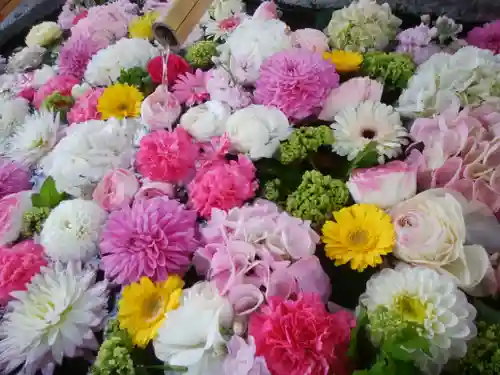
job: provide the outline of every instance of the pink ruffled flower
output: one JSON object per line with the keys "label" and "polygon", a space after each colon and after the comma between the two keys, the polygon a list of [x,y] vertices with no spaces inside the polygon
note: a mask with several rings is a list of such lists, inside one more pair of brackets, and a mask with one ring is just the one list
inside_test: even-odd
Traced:
{"label": "pink ruffled flower", "polygon": [[102,47],[102,45],[93,39],[91,35],[80,34],[70,38],[61,48],[59,56],[59,74],[64,75],[73,76],[79,80],[83,78],[86,69],[89,62],[93,55],[97,53]]}
{"label": "pink ruffled flower", "polygon": [[268,369],[264,358],[256,355],[255,339],[252,336],[248,337],[248,343],[242,338],[235,335],[230,340],[227,345],[228,353],[223,363],[224,375],[271,375]]}
{"label": "pink ruffled flower", "polygon": [[285,300],[279,297],[270,298],[267,305],[263,306],[260,311],[251,315],[249,323],[249,335],[255,337],[256,354],[264,357],[268,367],[273,375],[302,375],[306,374],[323,375],[335,374],[340,375],[346,375],[350,373],[349,361],[347,355],[351,329],[355,324],[355,320],[351,313],[343,311],[332,314],[328,313],[319,297],[314,295],[299,295],[296,300]]}
{"label": "pink ruffled flower", "polygon": [[0,159],[0,199],[10,194],[17,193],[24,190],[29,190],[31,187],[30,177],[30,173],[28,169],[24,166],[15,162],[1,158]]}
{"label": "pink ruffled flower", "polygon": [[0,248],[0,305],[5,305],[11,299],[10,292],[25,290],[27,285],[31,280],[33,276],[40,272],[41,267],[47,266],[47,262],[43,254],[43,246],[34,243],[32,240],[26,240],[17,244],[11,248]]}
{"label": "pink ruffled flower", "polygon": [[78,98],[73,106],[67,115],[68,122],[70,125],[72,124],[85,122],[91,120],[101,120],[101,113],[97,110],[98,101],[104,90],[103,88],[98,88],[96,89],[89,89],[85,94]]}
{"label": "pink ruffled flower", "polygon": [[31,198],[31,191],[21,191],[21,192],[10,194],[0,199],[0,247],[14,242],[18,238],[22,230],[23,218],[24,213],[32,207]]}
{"label": "pink ruffled flower", "polygon": [[169,92],[167,86],[161,85],[156,88],[156,90],[143,101],[141,108],[141,116],[143,123],[153,130],[164,129],[172,130],[172,126],[179,117],[181,113],[181,105],[176,95]]}
{"label": "pink ruffled flower", "polygon": [[194,167],[194,164],[199,154],[199,146],[194,142],[192,137],[182,127],[178,127],[172,132],[162,130],[158,130],[144,136],[140,142],[140,148],[136,155],[136,160],[137,170],[144,176],[154,181],[161,181],[175,183],[186,180]]}
{"label": "pink ruffled flower", "polygon": [[74,85],[79,84],[80,80],[71,75],[56,75],[48,80],[36,93],[33,101],[33,105],[38,109],[39,109],[45,99],[49,96],[55,92],[59,92],[62,96],[71,96],[71,91]]}
{"label": "pink ruffled flower", "polygon": [[73,25],[73,19],[85,8],[78,7],[74,5],[72,0],[67,0],[65,4],[63,5],[61,13],[59,14],[58,21],[59,26],[64,30],[70,30]]}
{"label": "pink ruffled flower", "polygon": [[113,170],[110,170],[97,185],[93,193],[93,199],[104,209],[108,211],[114,211],[130,205],[134,196],[139,188],[139,182],[133,173],[125,169],[117,169]]}
{"label": "pink ruffled flower", "polygon": [[200,104],[209,99],[210,97],[207,91],[206,83],[208,77],[207,72],[202,71],[201,69],[197,69],[194,74],[189,72],[187,72],[179,76],[172,88],[180,103],[186,104],[188,106],[192,106],[196,104]]}
{"label": "pink ruffled flower", "polygon": [[319,30],[315,29],[306,28],[304,29],[300,29],[293,32],[292,35],[294,47],[299,48],[306,49],[310,51],[315,52],[322,54],[329,50],[328,39],[324,33]]}
{"label": "pink ruffled flower", "polygon": [[85,10],[81,12],[74,17],[72,23],[74,25],[78,24],[79,21],[87,17],[88,16],[88,12],[89,11]]}
{"label": "pink ruffled flower", "polygon": [[150,199],[156,197],[160,197],[165,196],[171,198],[175,198],[175,186],[171,184],[162,182],[147,182],[139,189],[134,198],[136,200],[145,200]]}
{"label": "pink ruffled flower", "polygon": [[397,39],[399,43],[396,49],[397,52],[409,54],[418,66],[430,58],[432,55],[441,51],[440,47],[432,42],[433,37],[435,37],[437,32],[436,28],[430,28],[428,25],[422,24],[416,27],[404,30],[397,35]]}
{"label": "pink ruffled flower", "polygon": [[346,107],[354,107],[364,101],[380,102],[383,91],[383,85],[376,81],[366,77],[355,77],[341,84],[338,88],[334,89],[330,92],[318,117],[320,120],[327,121],[334,121],[335,116]]}
{"label": "pink ruffled flower", "polygon": [[500,53],[500,19],[486,24],[481,27],[476,27],[471,30],[467,35],[466,42],[471,45],[484,49],[491,50],[493,53],[498,54]]}
{"label": "pink ruffled flower", "polygon": [[279,18],[277,5],[275,1],[263,1],[255,11],[252,18],[254,19],[267,20],[277,19]]}
{"label": "pink ruffled flower", "polygon": [[222,68],[209,70],[207,77],[207,92],[209,93],[211,100],[216,100],[227,104],[234,109],[244,108],[251,104],[252,100],[251,94],[249,92],[245,91],[243,87],[235,82],[228,71]]}
{"label": "pink ruffled flower", "polygon": [[254,98],[257,103],[276,107],[291,119],[300,120],[317,113],[321,110],[330,91],[339,86],[339,78],[334,65],[324,60],[320,54],[303,49],[294,48],[276,53],[263,63],[260,70],[260,76],[256,83],[256,89],[254,93]]}
{"label": "pink ruffled flower", "polygon": [[183,275],[188,269],[190,265],[190,259],[197,246],[196,236],[196,215],[194,211],[186,210],[184,206],[177,201],[164,197],[156,197],[151,199],[135,201],[133,205],[111,213],[103,231],[100,245],[103,268],[107,277],[120,285],[138,281],[142,276],[146,276],[155,281],[163,281],[171,274]]}

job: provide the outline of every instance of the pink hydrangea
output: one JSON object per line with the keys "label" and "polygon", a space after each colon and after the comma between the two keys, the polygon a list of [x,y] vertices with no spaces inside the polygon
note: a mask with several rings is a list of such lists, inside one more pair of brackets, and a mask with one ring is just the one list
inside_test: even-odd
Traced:
{"label": "pink hydrangea", "polygon": [[251,104],[252,100],[251,94],[249,92],[245,91],[243,87],[235,82],[229,72],[222,68],[217,68],[209,71],[207,75],[207,81],[206,88],[211,100],[216,100],[227,104],[234,109],[244,108]]}
{"label": "pink hydrangea", "polygon": [[71,75],[56,75],[48,80],[44,85],[39,88],[34,97],[33,104],[35,107],[39,109],[45,99],[49,96],[55,92],[59,92],[62,96],[71,96],[71,91],[74,85],[79,84],[80,80]]}
{"label": "pink hydrangea", "polygon": [[180,103],[184,103],[188,106],[192,106],[196,104],[200,104],[209,99],[209,95],[207,91],[207,84],[208,72],[205,72],[198,68],[194,73],[187,72],[179,76],[173,86],[173,92],[177,97]]}
{"label": "pink hydrangea", "polygon": [[158,130],[148,134],[141,139],[139,150],[136,155],[136,163],[137,169],[143,176],[155,181],[160,181],[176,183],[189,178],[189,174],[193,171],[195,162],[199,154],[199,147],[194,141],[187,131],[181,127],[177,127],[172,133],[166,130]]}
{"label": "pink hydrangea", "polygon": [[486,24],[481,27],[476,27],[471,30],[467,35],[466,40],[468,44],[484,49],[491,50],[493,53],[498,54],[500,53],[500,19]]}
{"label": "pink hydrangea", "polygon": [[300,120],[312,115],[319,113],[330,91],[339,86],[339,78],[334,65],[324,60],[320,54],[304,49],[293,48],[276,53],[263,63],[260,70],[260,76],[256,83],[256,89],[254,93],[254,98],[256,103],[278,107],[289,119]]}
{"label": "pink hydrangea", "polygon": [[109,217],[101,236],[100,248],[103,268],[107,278],[111,279],[120,284],[125,284],[138,281],[142,276],[146,276],[155,281],[163,281],[171,274],[183,275],[188,269],[190,265],[190,259],[197,246],[196,233],[196,213],[187,209],[178,201],[164,197],[156,197],[151,199],[135,201],[132,207],[126,207],[121,210],[112,212]]}
{"label": "pink hydrangea", "polygon": [[81,123],[90,120],[97,120],[101,119],[101,113],[97,110],[98,101],[104,90],[105,89],[99,88],[95,89],[90,89],[86,91],[84,95],[77,99],[75,103],[67,115],[67,119],[69,124]]}
{"label": "pink hydrangea", "polygon": [[256,350],[254,338],[252,336],[248,337],[248,343],[242,338],[235,335],[229,341],[227,345],[228,353],[223,363],[224,375],[271,375],[268,369],[265,361],[263,357],[257,356],[255,354]]}
{"label": "pink hydrangea", "polygon": [[62,75],[66,75],[73,76],[80,80],[83,78],[86,68],[92,56],[98,52],[103,47],[102,44],[96,41],[88,34],[81,34],[70,38],[61,48],[59,56],[59,73]]}
{"label": "pink hydrangea", "polygon": [[24,166],[12,161],[0,158],[0,199],[7,195],[19,192],[23,190],[28,190],[31,188],[30,177],[30,173],[28,169]]}
{"label": "pink hydrangea", "polygon": [[5,305],[11,298],[10,293],[14,291],[26,290],[26,284],[29,283],[33,276],[39,272],[42,267],[48,265],[43,253],[43,246],[34,243],[32,240],[26,240],[17,244],[11,248],[0,248],[0,305]]}
{"label": "pink hydrangea", "polygon": [[436,36],[436,29],[424,24],[404,30],[397,35],[397,39],[399,42],[396,51],[402,53],[409,54],[418,66],[430,58],[432,55],[441,51],[440,47],[434,43],[432,43],[432,39]]}
{"label": "pink hydrangea", "polygon": [[306,374],[323,375],[346,375],[350,373],[350,366],[347,354],[351,330],[355,324],[355,320],[351,313],[342,311],[331,314],[327,312],[323,303],[317,295],[299,295],[296,300],[288,300],[278,297],[271,298],[261,310],[251,315],[249,323],[249,334],[255,338],[256,354],[265,358],[268,367],[273,375],[302,375]]}

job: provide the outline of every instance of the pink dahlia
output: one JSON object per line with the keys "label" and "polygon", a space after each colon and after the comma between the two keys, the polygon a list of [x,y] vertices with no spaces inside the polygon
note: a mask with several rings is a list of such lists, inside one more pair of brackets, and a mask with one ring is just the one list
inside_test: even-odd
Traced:
{"label": "pink dahlia", "polygon": [[55,92],[59,92],[62,96],[71,96],[71,91],[73,86],[80,83],[80,80],[71,75],[56,75],[48,80],[36,93],[34,97],[33,104],[38,110],[46,98]]}
{"label": "pink dahlia", "polygon": [[30,190],[31,187],[29,170],[27,168],[12,161],[0,158],[0,199],[7,195],[25,190]]}
{"label": "pink dahlia", "polygon": [[493,53],[498,54],[500,53],[500,20],[496,20],[496,21],[486,24],[481,27],[476,27],[471,30],[467,35],[466,40],[468,44],[484,49],[491,50]]}
{"label": "pink dahlia", "polygon": [[92,56],[98,52],[102,47],[99,42],[94,41],[90,35],[81,34],[71,38],[62,46],[59,56],[59,74],[73,76],[78,79],[81,80],[84,75],[87,66]]}
{"label": "pink dahlia", "polygon": [[207,81],[209,77],[208,72],[197,69],[195,73],[186,72],[178,77],[175,84],[173,86],[173,92],[181,103],[184,103],[188,106],[192,106],[196,104],[200,104],[209,99],[209,94],[207,90]]}
{"label": "pink dahlia", "polygon": [[10,248],[4,247],[0,248],[0,305],[5,305],[11,298],[10,293],[14,291],[25,290],[26,284],[30,282],[33,276],[39,272],[41,267],[46,266],[47,262],[43,255],[43,246],[34,243],[32,240],[25,240]]}
{"label": "pink dahlia", "polygon": [[268,367],[273,375],[302,375],[306,374],[323,375],[335,374],[342,375],[349,373],[349,364],[347,356],[351,328],[356,324],[352,315],[344,310],[333,314],[327,312],[318,295],[300,295],[295,301],[274,297],[270,298],[267,304],[262,307],[260,311],[251,315],[249,323],[249,335],[255,337],[256,354],[265,358]]}
{"label": "pink dahlia", "polygon": [[138,281],[142,276],[146,276],[155,281],[165,280],[169,274],[184,274],[190,266],[190,259],[198,244],[195,237],[196,231],[196,213],[187,209],[178,201],[164,197],[156,197],[151,199],[135,201],[132,207],[126,207],[121,210],[112,212],[109,217],[102,234],[100,245],[103,268],[107,277],[120,284],[125,284]]}
{"label": "pink dahlia", "polygon": [[276,53],[263,63],[260,70],[260,76],[256,83],[255,98],[256,103],[277,107],[291,119],[300,120],[314,114],[319,113],[330,91],[339,86],[339,78],[334,65],[327,62],[320,54],[304,49],[294,48]]}
{"label": "pink dahlia", "polygon": [[199,148],[193,140],[189,133],[181,127],[177,127],[172,133],[166,130],[157,130],[143,137],[140,142],[139,150],[136,155],[136,161],[137,169],[143,176],[155,181],[160,181],[176,183],[183,181],[188,178],[191,171],[193,170],[195,162],[199,154]]}
{"label": "pink dahlia", "polygon": [[101,115],[97,108],[98,100],[105,89],[99,88],[95,89],[89,89],[85,94],[78,98],[73,106],[67,115],[67,119],[69,124],[81,123],[90,120],[97,120],[101,119]]}

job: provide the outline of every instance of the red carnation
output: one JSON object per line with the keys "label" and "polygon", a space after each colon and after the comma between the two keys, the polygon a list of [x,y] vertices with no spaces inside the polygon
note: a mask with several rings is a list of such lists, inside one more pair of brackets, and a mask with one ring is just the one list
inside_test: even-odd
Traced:
{"label": "red carnation", "polygon": [[[170,54],[168,58],[168,67],[167,71],[168,83],[170,85],[174,83],[178,76],[187,72],[191,70],[189,63],[186,60],[179,56],[174,54]],[[147,68],[153,82],[158,84],[162,84],[162,74],[163,70],[162,57],[158,56],[149,61]]]}

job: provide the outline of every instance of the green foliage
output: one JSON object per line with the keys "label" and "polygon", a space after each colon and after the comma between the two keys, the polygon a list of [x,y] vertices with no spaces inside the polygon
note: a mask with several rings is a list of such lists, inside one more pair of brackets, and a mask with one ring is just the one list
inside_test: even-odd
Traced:
{"label": "green foliage", "polygon": [[376,51],[372,52],[368,52],[364,55],[364,59],[361,70],[363,75],[367,75],[385,84],[390,89],[402,89],[406,88],[408,80],[412,77],[415,71],[416,67],[410,56],[403,54],[392,52],[387,53],[385,52]]}
{"label": "green foliage", "polygon": [[331,145],[334,141],[332,130],[327,126],[322,125],[317,127],[302,127],[294,130],[293,132],[287,140],[281,143],[279,152],[281,164],[282,163],[286,165],[298,160],[305,160],[309,155],[311,153],[317,152],[320,147],[324,145]]}
{"label": "green foliage", "polygon": [[468,345],[468,349],[465,357],[460,362],[460,375],[496,375],[500,374],[500,324],[489,324],[483,321],[482,321],[477,324],[478,330],[478,334]]}
{"label": "green foliage", "polygon": [[59,112],[64,114],[70,110],[74,103],[74,99],[70,96],[63,95],[57,91],[46,97],[41,106],[41,108],[53,112]]}
{"label": "green foliage", "polygon": [[129,69],[122,69],[119,77],[117,81],[118,83],[125,84],[136,87],[140,91],[146,96],[147,96],[153,92],[155,88],[155,84],[153,83],[149,74],[146,70],[141,67],[134,67]]}
{"label": "green foliage", "polygon": [[280,196],[281,180],[277,178],[272,180],[265,182],[263,189],[263,196],[267,199],[271,201],[278,202],[280,198]]}
{"label": "green foliage", "polygon": [[48,208],[50,209],[56,207],[61,201],[65,200],[67,196],[64,192],[60,194],[57,190],[55,182],[52,177],[48,177],[44,182],[41,188],[40,193],[33,194],[31,198],[33,207],[44,208]]}
{"label": "green foliage", "polygon": [[33,237],[34,234],[38,234],[42,231],[43,224],[49,215],[50,213],[50,208],[46,207],[33,207],[29,211],[25,212],[23,216],[22,233],[23,236],[29,238]]}
{"label": "green foliage", "polygon": [[202,40],[197,42],[188,48],[185,56],[186,60],[193,66],[197,68],[204,68],[212,65],[212,57],[217,55],[217,44],[213,41],[206,41]]}

